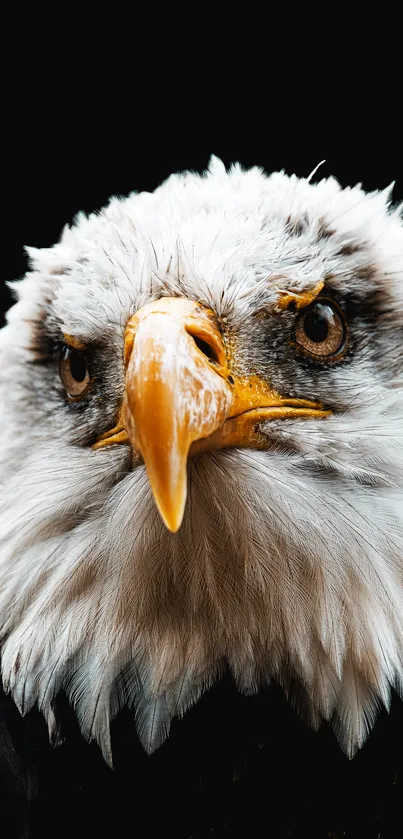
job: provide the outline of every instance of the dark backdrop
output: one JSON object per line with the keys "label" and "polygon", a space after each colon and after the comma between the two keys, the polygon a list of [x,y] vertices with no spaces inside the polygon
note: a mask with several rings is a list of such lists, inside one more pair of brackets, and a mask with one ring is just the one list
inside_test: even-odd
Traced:
{"label": "dark backdrop", "polygon": [[[396,180],[395,200],[403,199],[403,160],[398,108],[391,109],[385,98],[388,85],[372,87],[366,77],[370,55],[360,64],[360,75],[334,84],[323,71],[308,77],[304,62],[295,68],[291,83],[275,95],[278,75],[286,72],[285,62],[265,67],[261,76],[262,90],[258,102],[251,101],[252,82],[241,86],[233,79],[197,87],[186,79],[187,65],[183,59],[180,78],[163,90],[159,83],[149,86],[141,97],[144,79],[130,66],[118,71],[108,85],[93,89],[101,65],[108,70],[110,59],[107,48],[84,77],[74,54],[74,45],[69,45],[66,79],[53,84],[54,69],[60,64],[60,43],[58,35],[45,44],[43,75],[31,74],[40,51],[34,41],[32,62],[23,63],[23,89],[6,85],[10,100],[2,108],[4,145],[1,158],[3,223],[0,320],[11,299],[4,283],[22,276],[27,268],[23,245],[40,247],[52,245],[77,212],[100,209],[112,194],[153,189],[173,171],[187,168],[202,171],[212,152],[229,164],[234,161],[306,176],[325,158],[318,177],[334,174],[344,186],[361,182],[367,190],[381,188]],[[34,765],[40,779],[35,819],[42,824],[32,837],[75,835],[79,824],[87,836],[104,835],[103,826],[112,815],[121,829],[109,835],[145,835],[135,827],[145,817],[152,825],[147,836],[174,835],[181,837],[290,836],[312,839],[334,836],[355,839],[396,838],[400,833],[402,768],[401,748],[402,728],[401,704],[395,699],[390,717],[384,712],[364,750],[349,763],[325,725],[319,737],[298,721],[283,697],[271,694],[269,710],[263,697],[245,699],[225,685],[215,687],[177,726],[166,747],[148,761],[136,742],[134,733],[123,727],[115,774],[105,766],[96,747],[86,748],[76,732],[70,744],[54,750],[49,746],[44,721],[37,715],[27,742],[35,745]],[[8,709],[13,718],[9,726],[25,743],[26,730],[14,708]],[[17,789],[10,822],[15,825],[20,798]],[[20,59],[18,54],[8,68],[9,81]],[[262,813],[267,815],[267,830],[261,834]],[[123,74],[125,83],[124,95],[118,95]],[[204,47],[203,60],[206,65],[208,48]],[[48,818],[49,832],[42,827]]]}

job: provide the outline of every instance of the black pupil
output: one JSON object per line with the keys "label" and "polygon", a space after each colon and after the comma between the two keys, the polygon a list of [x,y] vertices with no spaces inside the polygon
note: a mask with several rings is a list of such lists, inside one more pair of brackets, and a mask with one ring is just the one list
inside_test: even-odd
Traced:
{"label": "black pupil", "polygon": [[328,335],[331,311],[328,307],[318,304],[306,315],[304,321],[304,330],[309,340],[316,343],[320,343],[325,341]]}
{"label": "black pupil", "polygon": [[70,368],[71,374],[75,381],[80,382],[84,381],[87,371],[87,363],[84,355],[76,350],[70,350],[69,353]]}

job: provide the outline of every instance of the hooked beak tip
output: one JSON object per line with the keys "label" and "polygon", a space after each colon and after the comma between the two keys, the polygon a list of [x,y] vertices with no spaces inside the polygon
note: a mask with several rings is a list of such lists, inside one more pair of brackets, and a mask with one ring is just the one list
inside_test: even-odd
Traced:
{"label": "hooked beak tip", "polygon": [[156,493],[152,480],[150,482],[157,508],[164,523],[167,528],[171,533],[175,533],[180,529],[183,519],[186,503],[187,492],[186,483],[186,474],[182,481],[182,486],[178,487],[175,493],[165,493],[162,497]]}

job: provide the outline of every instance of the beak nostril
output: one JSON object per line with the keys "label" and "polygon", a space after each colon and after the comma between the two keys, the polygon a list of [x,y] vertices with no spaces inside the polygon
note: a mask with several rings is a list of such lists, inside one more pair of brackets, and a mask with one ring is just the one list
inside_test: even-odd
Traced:
{"label": "beak nostril", "polygon": [[199,350],[207,357],[210,361],[218,364],[219,360],[216,352],[214,348],[208,343],[204,340],[196,336],[198,335],[190,334]]}

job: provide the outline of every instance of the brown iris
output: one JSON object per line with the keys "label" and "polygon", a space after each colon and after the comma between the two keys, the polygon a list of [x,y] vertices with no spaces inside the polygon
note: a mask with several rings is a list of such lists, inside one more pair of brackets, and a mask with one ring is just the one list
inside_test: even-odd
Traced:
{"label": "brown iris", "polygon": [[303,310],[297,320],[295,330],[295,336],[297,347],[311,356],[324,360],[339,357],[345,350],[347,346],[347,331],[343,315],[335,302],[326,298],[317,300],[311,305]]}
{"label": "brown iris", "polygon": [[74,397],[83,396],[87,390],[91,380],[87,360],[85,354],[81,351],[71,347],[65,347],[61,355],[59,363],[59,372],[61,380],[69,396]]}

